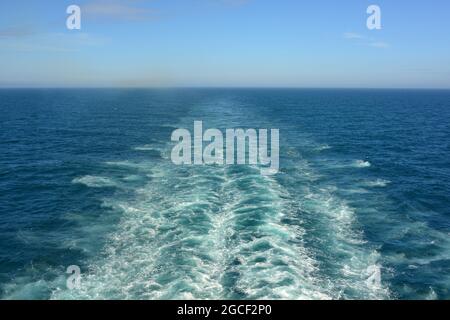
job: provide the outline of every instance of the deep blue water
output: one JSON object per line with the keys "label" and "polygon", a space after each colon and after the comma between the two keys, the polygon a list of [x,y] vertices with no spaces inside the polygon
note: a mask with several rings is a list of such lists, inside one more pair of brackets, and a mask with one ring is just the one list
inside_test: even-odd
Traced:
{"label": "deep blue water", "polygon": [[[34,90],[0,90],[0,297],[4,299],[170,299],[174,298],[227,299],[303,299],[450,299],[450,91],[402,90],[181,89],[177,90],[49,90]],[[170,135],[175,128],[192,129],[194,120],[202,120],[205,128],[280,128],[280,173],[263,177],[257,168],[249,166],[176,166],[170,162]],[[81,266],[81,288],[68,290],[66,268],[71,265]]]}

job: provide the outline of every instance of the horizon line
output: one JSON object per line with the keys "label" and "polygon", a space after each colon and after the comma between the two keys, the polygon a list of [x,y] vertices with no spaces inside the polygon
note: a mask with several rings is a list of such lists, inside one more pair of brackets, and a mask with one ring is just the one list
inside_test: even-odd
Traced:
{"label": "horizon line", "polygon": [[11,89],[170,89],[241,89],[296,89],[319,90],[450,90],[450,87],[318,87],[296,86],[0,86],[0,90]]}

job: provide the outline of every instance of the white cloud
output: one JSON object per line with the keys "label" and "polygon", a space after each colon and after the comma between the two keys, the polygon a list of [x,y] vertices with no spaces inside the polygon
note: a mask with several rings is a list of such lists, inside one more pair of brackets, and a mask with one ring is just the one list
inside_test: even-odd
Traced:
{"label": "white cloud", "polygon": [[359,34],[351,32],[347,32],[343,34],[344,38],[347,39],[364,39],[365,37]]}
{"label": "white cloud", "polygon": [[345,32],[343,35],[344,38],[351,41],[355,40],[356,41],[360,41],[357,43],[361,43],[368,46],[378,48],[385,48],[389,47],[389,44],[383,41],[379,41],[370,37],[367,37],[363,35],[353,32]]}
{"label": "white cloud", "polygon": [[2,40],[2,49],[9,51],[26,52],[44,52],[63,53],[79,51],[85,48],[107,45],[111,40],[108,38],[96,36],[86,33],[43,33],[41,34],[37,34],[33,37],[29,39],[16,38],[6,39]]}

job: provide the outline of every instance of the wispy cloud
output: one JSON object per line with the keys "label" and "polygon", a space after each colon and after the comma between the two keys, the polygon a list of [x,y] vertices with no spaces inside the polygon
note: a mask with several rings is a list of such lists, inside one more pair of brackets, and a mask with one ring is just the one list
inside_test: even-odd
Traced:
{"label": "wispy cloud", "polygon": [[357,33],[349,32],[347,32],[343,34],[343,37],[346,39],[364,39],[365,37]]}
{"label": "wispy cloud", "polygon": [[117,20],[134,21],[146,20],[150,19],[155,18],[155,11],[151,9],[136,5],[137,1],[104,0],[103,0],[95,0],[81,6],[82,14],[92,18],[113,19]]}
{"label": "wispy cloud", "polygon": [[19,43],[15,43],[13,44],[9,44],[5,45],[5,48],[13,51],[20,52],[27,52],[31,53],[42,52],[71,52],[75,51],[75,50],[60,46],[43,45],[39,44]]}
{"label": "wispy cloud", "polygon": [[364,45],[376,48],[388,48],[389,44],[383,41],[379,41],[370,37],[367,37],[363,35],[353,32],[346,32],[343,34],[343,38],[348,40],[351,41],[358,41]]}
{"label": "wispy cloud", "polygon": [[80,51],[84,48],[88,48],[102,46],[109,43],[110,39],[93,35],[86,33],[44,33],[38,34],[31,38],[17,38],[5,39],[2,42],[2,50],[21,52],[42,52],[63,53]]}

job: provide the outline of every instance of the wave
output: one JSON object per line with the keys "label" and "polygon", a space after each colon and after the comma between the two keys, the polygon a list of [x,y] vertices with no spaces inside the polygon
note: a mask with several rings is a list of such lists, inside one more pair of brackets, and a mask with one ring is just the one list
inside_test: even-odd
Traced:
{"label": "wave", "polygon": [[369,187],[386,187],[390,182],[389,180],[379,179],[375,179],[377,180],[369,181],[365,182],[364,184]]}
{"label": "wave", "polygon": [[[287,299],[330,298],[319,286],[314,275],[317,265],[307,249],[302,245],[302,238],[305,232],[300,225],[288,225],[282,221],[292,215],[289,203],[284,199],[286,193],[276,181],[260,175],[258,168],[206,167],[174,170],[171,166],[160,166],[151,184],[141,189],[136,199],[130,200],[110,199],[104,204],[123,214],[116,232],[110,235],[105,251],[105,258],[91,263],[90,274],[84,276],[82,289],[72,291],[60,290],[54,292],[52,298],[93,298],[204,299],[222,298]],[[150,175],[154,167],[147,167]],[[178,192],[168,193],[169,188]]]}
{"label": "wave", "polygon": [[[355,211],[342,200],[333,195],[335,188],[315,188],[314,173],[306,163],[301,164],[295,174],[288,174],[291,179],[304,181],[306,187],[293,193],[272,177],[262,176],[257,167],[239,166],[224,166],[178,167],[167,163],[153,164],[146,162],[129,164],[120,162],[113,164],[140,170],[141,174],[151,176],[153,180],[134,192],[136,196],[130,199],[110,198],[103,203],[123,216],[116,229],[108,238],[104,257],[90,261],[90,273],[83,276],[83,288],[76,290],[55,290],[52,299],[101,299],[105,298],[124,299],[136,298],[143,299],[333,299],[363,297],[376,299],[388,296],[388,292],[378,280],[382,272],[377,251],[367,247],[363,235],[355,226]],[[303,220],[313,221],[319,233],[308,231],[303,226]],[[334,269],[334,279],[323,271],[323,267]],[[331,260],[317,261],[316,256],[328,256]],[[353,295],[345,294],[349,287]]]}
{"label": "wave", "polygon": [[353,164],[353,166],[360,168],[364,168],[372,166],[370,165],[372,164],[368,161],[362,160],[356,160]]}
{"label": "wave", "polygon": [[112,179],[107,177],[88,175],[82,177],[76,178],[72,180],[72,183],[77,184],[82,184],[89,187],[95,188],[112,187],[116,187],[117,183]]}
{"label": "wave", "polygon": [[[337,195],[338,188],[322,176],[327,173],[312,169],[306,160],[299,158],[295,149],[290,149],[284,173],[274,176],[262,176],[258,168],[247,166],[175,166],[170,161],[110,162],[106,163],[151,179],[139,188],[126,185],[128,197],[115,197],[103,200],[103,204],[120,214],[121,218],[109,236],[101,256],[92,257],[80,289],[71,291],[63,289],[53,291],[52,299],[292,299],[319,299],[366,298],[377,299],[389,297],[389,291],[378,280],[383,274],[379,253],[367,243],[358,224],[356,209]],[[351,164],[360,168],[371,166],[368,161],[358,160]],[[152,149],[149,144],[140,148]],[[168,151],[168,145],[162,152]]]}
{"label": "wave", "polygon": [[332,148],[332,147],[326,144],[324,144],[317,146],[315,149],[315,150],[320,151],[328,150]]}
{"label": "wave", "polygon": [[373,285],[374,266],[379,266],[380,277],[383,276],[380,256],[376,249],[368,244],[358,223],[357,212],[346,200],[337,195],[342,194],[344,190],[335,186],[325,179],[323,183],[315,177],[315,172],[306,159],[295,163],[297,170],[286,175],[284,184],[291,187],[298,202],[298,209],[301,213],[301,218],[308,222],[307,248],[313,251],[315,255],[320,256],[321,267],[317,272],[322,281],[322,287],[327,288],[326,293],[334,299],[380,299],[389,297],[389,289],[382,285],[380,280],[379,285]]}
{"label": "wave", "polygon": [[133,148],[133,150],[140,151],[156,151],[154,150],[159,151],[153,147],[149,145],[144,145],[142,146],[138,146]]}

